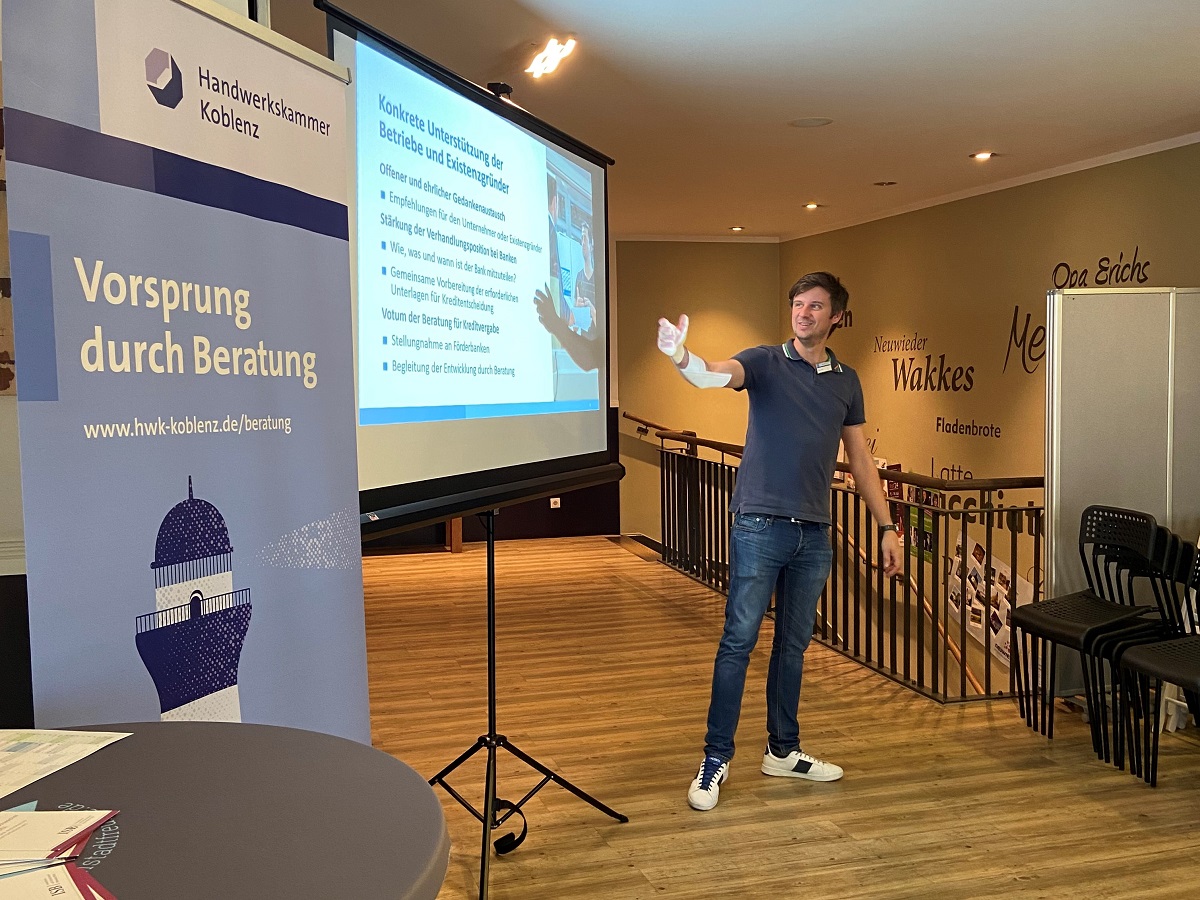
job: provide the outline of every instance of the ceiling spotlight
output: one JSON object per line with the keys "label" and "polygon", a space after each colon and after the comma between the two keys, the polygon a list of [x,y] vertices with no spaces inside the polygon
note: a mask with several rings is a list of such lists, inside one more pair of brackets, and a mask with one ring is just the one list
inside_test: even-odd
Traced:
{"label": "ceiling spotlight", "polygon": [[729,230],[735,232],[740,232],[744,230],[744,226],[731,226]]}
{"label": "ceiling spotlight", "polygon": [[894,181],[887,181],[883,181],[873,182],[874,186],[885,187],[894,186],[898,183]]}
{"label": "ceiling spotlight", "polygon": [[572,38],[568,39],[564,44],[559,44],[556,38],[551,38],[544,50],[535,56],[529,67],[524,71],[531,74],[534,78],[538,78],[555,70],[563,58],[570,54],[576,45],[576,41]]}
{"label": "ceiling spotlight", "polygon": [[970,154],[970,158],[981,161],[985,161],[999,155],[991,151],[981,151]]}
{"label": "ceiling spotlight", "polygon": [[811,210],[819,208],[820,205],[815,202],[810,202],[805,204],[805,208]]}
{"label": "ceiling spotlight", "polygon": [[792,127],[799,128],[815,128],[829,125],[834,121],[830,118],[824,117],[807,117],[789,121],[787,124]]}

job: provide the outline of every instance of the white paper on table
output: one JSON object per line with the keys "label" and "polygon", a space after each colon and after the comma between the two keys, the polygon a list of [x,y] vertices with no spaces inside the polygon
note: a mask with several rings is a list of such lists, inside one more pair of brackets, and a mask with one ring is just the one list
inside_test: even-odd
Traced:
{"label": "white paper on table", "polygon": [[[65,861],[60,858],[19,860],[6,860],[0,861],[0,879],[28,870],[61,864]],[[0,888],[0,896],[2,896],[2,888]]]}
{"label": "white paper on table", "polygon": [[73,847],[100,824],[111,818],[116,812],[112,810],[53,810],[49,811],[0,811],[0,860],[24,860],[54,857]]}
{"label": "white paper on table", "polygon": [[0,730],[0,798],[65,767],[128,735],[121,733],[54,730]]}
{"label": "white paper on table", "polygon": [[4,878],[0,885],[0,895],[6,900],[93,900],[97,895],[90,891],[86,895],[76,883],[72,873],[73,866],[66,864],[32,870]]}

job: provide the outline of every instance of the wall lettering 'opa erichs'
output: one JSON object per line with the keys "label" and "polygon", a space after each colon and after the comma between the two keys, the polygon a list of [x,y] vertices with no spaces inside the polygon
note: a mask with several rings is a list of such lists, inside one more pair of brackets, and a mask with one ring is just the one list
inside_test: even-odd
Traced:
{"label": "wall lettering 'opa erichs'", "polygon": [[1090,287],[1113,287],[1132,284],[1145,284],[1149,279],[1148,270],[1151,262],[1147,259],[1139,260],[1140,246],[1136,246],[1132,256],[1127,262],[1122,250],[1115,262],[1108,256],[1100,257],[1095,266],[1094,284],[1089,285],[1089,268],[1078,269],[1065,261],[1057,263],[1052,271],[1051,281],[1055,289],[1059,290]]}

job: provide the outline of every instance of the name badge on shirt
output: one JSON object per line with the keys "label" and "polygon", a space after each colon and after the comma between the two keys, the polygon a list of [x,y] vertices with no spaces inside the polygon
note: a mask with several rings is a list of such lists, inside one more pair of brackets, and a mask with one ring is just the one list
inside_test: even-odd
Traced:
{"label": "name badge on shirt", "polygon": [[[825,359],[815,367],[815,372],[819,374],[832,371],[841,372],[842,370],[840,363],[835,363],[834,358],[831,352],[827,351],[827,355]],[[781,346],[786,357],[793,360],[799,360],[800,358],[795,352],[790,341],[785,341]]]}

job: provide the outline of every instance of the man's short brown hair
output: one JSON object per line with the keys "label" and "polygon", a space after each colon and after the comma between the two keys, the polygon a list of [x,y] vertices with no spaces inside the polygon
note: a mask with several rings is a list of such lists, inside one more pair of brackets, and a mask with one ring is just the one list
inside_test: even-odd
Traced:
{"label": "man's short brown hair", "polygon": [[790,304],[797,295],[816,287],[820,287],[826,290],[830,296],[831,310],[834,315],[845,311],[849,301],[849,293],[837,277],[827,272],[814,272],[802,276],[791,288],[788,295]]}

